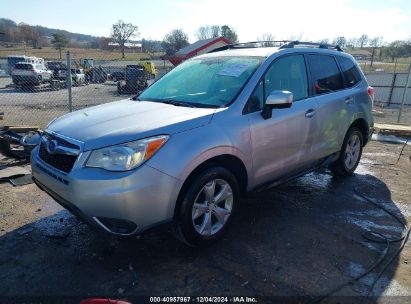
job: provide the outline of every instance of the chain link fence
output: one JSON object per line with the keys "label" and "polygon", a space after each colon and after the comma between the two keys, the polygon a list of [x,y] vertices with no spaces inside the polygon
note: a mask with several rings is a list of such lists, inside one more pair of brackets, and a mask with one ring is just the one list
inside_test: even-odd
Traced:
{"label": "chain link fence", "polygon": [[411,63],[407,64],[403,64],[400,70],[396,66],[392,72],[381,69],[376,69],[373,71],[366,71],[365,74],[370,85],[374,87],[375,91],[375,98],[373,114],[376,122],[385,123],[394,123],[411,124],[411,80],[409,74],[411,67]]}
{"label": "chain link fence", "polygon": [[[27,57],[24,64],[19,64],[21,69],[16,69],[10,74],[10,65],[7,56],[0,59],[0,120],[0,126],[35,126],[43,129],[54,118],[68,113],[70,108],[69,101],[68,74],[71,74],[71,102],[73,111],[88,107],[131,97],[136,95],[144,86],[144,82],[149,85],[173,68],[170,62],[159,59],[129,60],[116,60],[104,59],[94,60],[71,57],[71,73],[68,73],[67,61],[54,58],[50,58],[43,63],[47,68],[43,71],[42,62],[38,62],[31,57]],[[155,69],[146,69],[144,75],[139,70],[148,64]],[[32,77],[44,78],[41,82]],[[118,88],[121,82],[122,90]],[[13,52],[9,54],[13,55],[17,57]]]}
{"label": "chain link fence", "polygon": [[[54,69],[51,81],[46,81],[35,86],[31,85],[22,85],[16,86],[11,77],[7,72],[9,68],[8,57],[16,54],[12,52],[8,53],[3,49],[1,53],[0,64],[0,115],[0,119],[0,126],[36,126],[43,129],[53,118],[69,113],[69,95],[67,87],[66,66],[62,71],[56,70],[55,65],[62,67],[67,61],[48,56],[45,64]],[[125,72],[127,67],[152,63],[157,71],[156,75],[148,75],[148,86],[172,68],[171,63],[158,58],[153,60],[148,59],[146,54],[141,54],[139,59],[129,61],[102,57],[92,60],[92,64],[74,53],[71,57],[72,77],[72,110],[76,110],[113,101],[124,99],[135,95],[137,93],[126,89],[122,90],[118,88],[119,82],[124,82]],[[375,62],[371,68],[368,61],[359,61],[371,86],[375,87],[375,95],[374,116],[376,122],[391,123],[397,123],[401,104],[404,97],[405,89],[409,67],[409,63],[401,60],[399,64],[397,60],[393,63]],[[411,89],[404,100],[400,123],[411,124]],[[132,83],[137,81],[133,78]]]}

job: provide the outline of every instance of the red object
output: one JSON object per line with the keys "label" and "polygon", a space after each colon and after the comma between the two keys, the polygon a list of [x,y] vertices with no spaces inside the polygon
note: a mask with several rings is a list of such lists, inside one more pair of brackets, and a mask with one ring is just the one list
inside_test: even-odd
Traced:
{"label": "red object", "polygon": [[374,100],[374,88],[372,86],[368,86],[368,94],[371,98],[373,102]]}
{"label": "red object", "polygon": [[115,300],[107,298],[91,298],[89,299],[81,300],[80,304],[132,304],[132,303],[121,300]]}
{"label": "red object", "polygon": [[175,66],[188,59],[197,55],[198,53],[214,44],[218,43],[219,42],[223,42],[227,45],[231,44],[230,43],[225,37],[219,37],[185,54],[176,54],[172,56],[168,57],[169,56],[165,56],[165,59],[168,59]]}
{"label": "red object", "polygon": [[225,44],[230,44],[230,43],[225,37],[221,37],[215,40],[211,41],[208,43],[194,50],[187,54],[188,58],[190,58],[196,55],[196,54],[204,49],[205,49],[214,44],[221,41],[227,43]]}

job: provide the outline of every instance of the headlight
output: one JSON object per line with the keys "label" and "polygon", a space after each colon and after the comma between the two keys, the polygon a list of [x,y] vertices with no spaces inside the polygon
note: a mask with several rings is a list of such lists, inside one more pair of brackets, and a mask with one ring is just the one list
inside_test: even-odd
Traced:
{"label": "headlight", "polygon": [[93,167],[102,168],[111,171],[127,171],[137,167],[150,158],[163,146],[170,136],[163,135],[126,143],[114,146],[104,148],[92,151],[90,156],[86,163],[86,167]]}

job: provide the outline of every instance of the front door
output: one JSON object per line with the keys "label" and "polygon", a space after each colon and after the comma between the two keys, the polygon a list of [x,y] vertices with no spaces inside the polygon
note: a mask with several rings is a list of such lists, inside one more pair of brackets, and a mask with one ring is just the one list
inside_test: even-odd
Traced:
{"label": "front door", "polygon": [[[280,57],[270,66],[250,97],[247,107],[251,133],[253,165],[253,179],[256,185],[271,181],[282,176],[289,175],[302,170],[310,165],[315,161],[312,146],[317,134],[317,104],[314,98],[309,98],[307,71],[304,56],[299,54]],[[272,110],[272,117],[265,120],[261,115],[261,109],[266,98],[273,90],[286,90],[293,93],[293,105],[289,108]]]}

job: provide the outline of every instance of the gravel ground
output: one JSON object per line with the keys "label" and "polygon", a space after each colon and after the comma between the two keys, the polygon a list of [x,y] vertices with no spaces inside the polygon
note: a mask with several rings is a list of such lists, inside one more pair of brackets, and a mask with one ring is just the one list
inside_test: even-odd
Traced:
{"label": "gravel ground", "polygon": [[[252,195],[244,200],[229,232],[223,240],[208,248],[198,249],[187,248],[175,240],[168,227],[134,239],[122,240],[104,237],[91,230],[62,208],[33,184],[15,188],[6,182],[0,185],[0,303],[13,303],[15,296],[49,296],[66,297],[67,302],[78,303],[73,297],[86,298],[93,295],[127,299],[137,295],[187,295],[208,296],[212,295],[283,296],[303,296],[305,300],[325,294],[340,284],[362,273],[378,259],[385,245],[366,241],[361,234],[368,228],[395,236],[401,235],[401,227],[386,213],[363,200],[354,192],[354,188],[407,221],[411,220],[410,156],[411,146],[406,146],[398,164],[394,165],[403,146],[372,141],[365,149],[362,161],[354,176],[343,180],[333,178],[328,171],[315,172],[273,189]],[[401,254],[384,273],[373,290],[372,303],[411,303],[411,249],[409,241]],[[366,294],[376,275],[375,271],[356,283],[338,291],[335,295],[356,297]],[[278,302],[279,298],[265,298],[258,303]],[[400,245],[394,242],[388,252],[391,256]],[[42,302],[56,303],[63,301],[45,297]],[[344,297],[342,302],[351,303],[360,299]]]}

